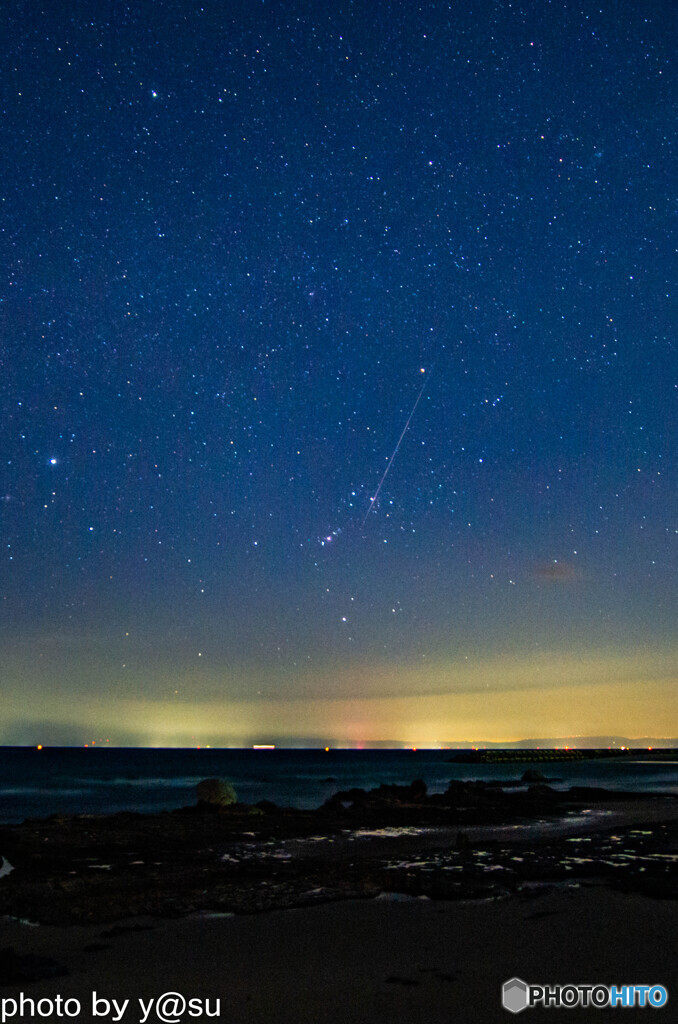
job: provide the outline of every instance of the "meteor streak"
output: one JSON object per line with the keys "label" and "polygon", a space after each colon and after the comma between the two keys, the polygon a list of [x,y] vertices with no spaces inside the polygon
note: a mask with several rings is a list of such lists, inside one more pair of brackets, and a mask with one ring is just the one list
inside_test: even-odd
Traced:
{"label": "meteor streak", "polygon": [[389,471],[403,439],[431,376],[430,373],[425,379],[420,389],[415,402],[383,474],[362,523],[363,528],[367,520],[379,495],[381,489],[385,479]]}

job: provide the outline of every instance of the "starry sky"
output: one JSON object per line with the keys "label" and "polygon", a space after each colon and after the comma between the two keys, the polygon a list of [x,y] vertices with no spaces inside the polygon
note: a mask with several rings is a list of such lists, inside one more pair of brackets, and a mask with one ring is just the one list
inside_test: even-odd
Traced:
{"label": "starry sky", "polygon": [[177,745],[275,743],[435,745],[469,740],[602,734],[678,735],[678,544],[675,157],[677,100],[675,4],[653,0],[540,0],[443,2],[398,0],[144,0],[54,4],[13,1],[0,12],[4,57],[0,129],[1,681],[0,742]]}

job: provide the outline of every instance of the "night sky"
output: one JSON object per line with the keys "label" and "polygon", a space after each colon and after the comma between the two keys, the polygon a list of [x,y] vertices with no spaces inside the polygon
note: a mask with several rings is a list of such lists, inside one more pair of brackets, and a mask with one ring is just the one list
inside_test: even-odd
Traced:
{"label": "night sky", "polygon": [[678,537],[675,156],[677,101],[675,4],[644,0],[412,3],[407,0],[250,0],[30,3],[14,0],[0,14],[4,54],[0,128],[1,668],[0,742],[177,745],[275,743],[428,745],[541,736],[678,734]]}

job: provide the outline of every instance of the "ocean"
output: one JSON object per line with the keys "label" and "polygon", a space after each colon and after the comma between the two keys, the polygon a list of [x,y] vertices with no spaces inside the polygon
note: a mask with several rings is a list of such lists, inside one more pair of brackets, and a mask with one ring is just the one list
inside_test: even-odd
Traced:
{"label": "ocean", "polygon": [[443,792],[452,779],[518,780],[527,768],[541,770],[559,789],[581,784],[637,792],[678,793],[678,761],[647,760],[642,756],[550,764],[516,763],[483,765],[450,763],[455,750],[424,750],[284,749],[262,750],[248,749],[34,748],[0,747],[0,823],[13,823],[57,813],[101,814],[122,811],[151,812],[174,809],[194,803],[197,782],[208,777],[223,777],[232,783],[239,801],[250,804],[266,798],[281,806],[316,808],[335,792],[355,787],[373,788],[382,783],[406,784],[421,777],[431,792]]}

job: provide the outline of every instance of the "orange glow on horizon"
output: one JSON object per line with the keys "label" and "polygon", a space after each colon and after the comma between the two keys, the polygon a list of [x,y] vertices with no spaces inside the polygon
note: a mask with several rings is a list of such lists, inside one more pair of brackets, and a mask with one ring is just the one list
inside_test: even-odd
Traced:
{"label": "orange glow on horizon", "polygon": [[[57,691],[44,698],[35,731],[23,741],[36,749],[40,732],[50,745],[176,747],[234,747],[314,746],[327,751],[339,747],[362,749],[376,745],[422,750],[461,745],[482,748],[486,743],[499,744],[531,739],[538,746],[578,747],[577,737],[601,738],[601,745],[628,746],[657,747],[651,737],[678,737],[678,678],[675,648],[675,652],[634,650],[618,654],[583,655],[541,652],[538,656],[490,657],[469,663],[443,660],[422,668],[406,664],[338,668],[332,676],[332,696],[308,696],[293,689],[286,699],[226,698],[210,686],[179,706],[158,696],[101,697],[96,703],[66,699]],[[27,733],[24,675],[18,674],[13,684],[3,686],[3,739],[10,745]],[[110,733],[84,743],[81,732],[96,732],[105,721]],[[272,743],[254,743],[261,736],[271,737]],[[45,723],[55,731],[45,735]]]}

